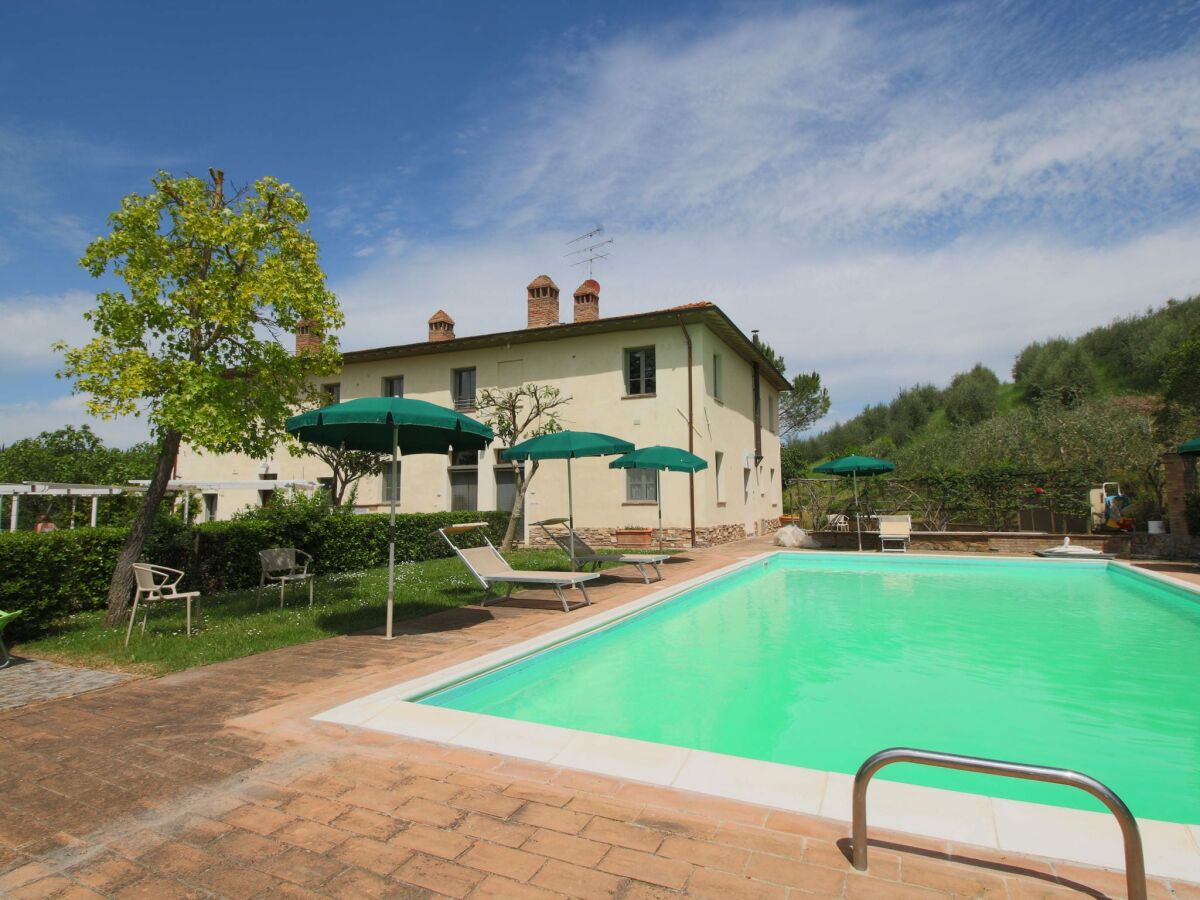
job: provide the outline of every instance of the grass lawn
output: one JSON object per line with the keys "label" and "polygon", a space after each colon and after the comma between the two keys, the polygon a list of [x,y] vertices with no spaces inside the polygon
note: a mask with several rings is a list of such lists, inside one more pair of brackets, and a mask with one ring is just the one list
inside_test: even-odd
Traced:
{"label": "grass lawn", "polygon": [[[106,628],[102,609],[72,615],[56,633],[14,647],[14,652],[82,666],[159,674],[380,626],[385,622],[387,568],[317,576],[313,609],[307,606],[307,585],[290,588],[284,608],[280,610],[278,586],[200,596],[199,612],[193,602],[192,638],[186,636],[183,602],[166,602],[151,608],[144,636],[140,633],[141,610],[128,649],[123,646],[127,617],[119,628]],[[399,621],[479,601],[483,592],[457,558],[397,564],[395,618]],[[515,569],[569,570],[566,554],[556,550],[520,550],[505,554]]]}

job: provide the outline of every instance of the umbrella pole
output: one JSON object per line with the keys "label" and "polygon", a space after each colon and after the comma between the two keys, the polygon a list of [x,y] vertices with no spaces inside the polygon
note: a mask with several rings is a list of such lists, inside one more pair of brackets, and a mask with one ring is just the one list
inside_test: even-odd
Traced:
{"label": "umbrella pole", "polygon": [[397,464],[398,425],[393,424],[392,433],[392,445],[390,497],[389,538],[387,604],[386,625],[386,640],[393,640],[394,580],[395,558],[395,530],[398,463]]}
{"label": "umbrella pole", "polygon": [[575,571],[575,537],[573,511],[573,495],[572,478],[571,457],[567,456],[568,480],[569,515],[570,531],[570,561],[571,571]]}
{"label": "umbrella pole", "polygon": [[662,511],[661,484],[661,470],[656,470],[656,496],[658,508],[659,540],[659,544],[658,548],[661,555],[663,548],[663,534]]}
{"label": "umbrella pole", "polygon": [[859,507],[856,479],[856,473],[852,471],[852,480],[854,492],[856,519],[856,525],[858,549],[861,553],[862,550],[861,527],[861,513]]}

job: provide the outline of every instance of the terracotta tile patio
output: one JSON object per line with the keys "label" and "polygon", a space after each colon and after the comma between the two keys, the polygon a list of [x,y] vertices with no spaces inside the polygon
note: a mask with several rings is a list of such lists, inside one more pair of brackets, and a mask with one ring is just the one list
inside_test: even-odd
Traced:
{"label": "terracotta tile patio", "polygon": [[[66,699],[0,713],[0,895],[14,897],[364,896],[375,897],[779,898],[817,896],[897,900],[956,897],[1039,898],[1124,896],[1123,874],[897,834],[874,833],[869,873],[855,873],[845,858],[847,824],[483,753],[313,722],[308,717],[341,702],[549,630],[565,621],[548,598],[457,610],[406,623],[400,638],[388,643],[373,635],[344,636],[155,679],[142,679]],[[667,567],[667,582],[679,582],[764,549],[762,543],[746,542],[696,553]],[[594,592],[595,606],[570,615],[587,616],[643,594],[646,586],[609,579]],[[1200,886],[1152,880],[1151,897],[1200,900]]]}

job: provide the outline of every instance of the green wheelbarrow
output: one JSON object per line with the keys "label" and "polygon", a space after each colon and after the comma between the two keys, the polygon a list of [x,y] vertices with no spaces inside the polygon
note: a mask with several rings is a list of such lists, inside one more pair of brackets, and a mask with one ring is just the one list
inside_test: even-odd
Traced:
{"label": "green wheelbarrow", "polygon": [[3,656],[3,660],[0,664],[0,669],[7,667],[11,662],[11,658],[6,645],[3,639],[3,632],[8,623],[21,615],[24,610],[19,610],[12,612],[7,612],[0,610],[0,652]]}

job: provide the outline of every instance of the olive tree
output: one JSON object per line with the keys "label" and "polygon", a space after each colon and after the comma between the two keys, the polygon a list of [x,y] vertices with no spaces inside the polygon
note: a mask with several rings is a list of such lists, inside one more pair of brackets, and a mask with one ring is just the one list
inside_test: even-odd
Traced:
{"label": "olive tree", "polygon": [[[73,391],[86,395],[88,412],[103,418],[145,414],[159,451],[150,483],[114,570],[108,598],[108,622],[114,625],[126,607],[132,586],[131,565],[137,560],[168,484],[181,441],[214,453],[240,452],[262,458],[284,437],[284,423],[296,406],[313,396],[310,378],[335,372],[341,363],[332,331],[342,324],[342,316],[319,263],[317,243],[305,227],[309,209],[293,187],[268,176],[241,190],[227,189],[223,172],[210,168],[209,179],[156,174],[147,193],[127,195],[109,219],[111,232],[92,241],[79,263],[97,279],[111,272],[125,284],[98,292],[96,305],[84,314],[96,335],[82,347],[54,346],[66,355],[60,376],[74,380]],[[302,324],[325,337],[317,346],[294,354],[285,341]]]}

